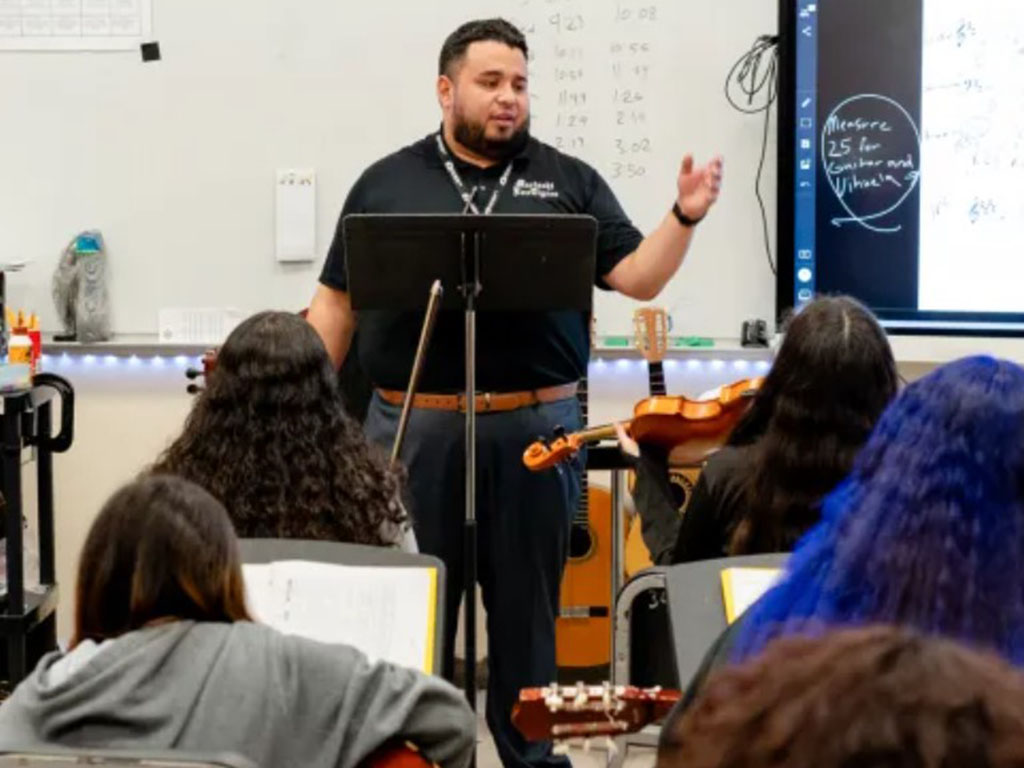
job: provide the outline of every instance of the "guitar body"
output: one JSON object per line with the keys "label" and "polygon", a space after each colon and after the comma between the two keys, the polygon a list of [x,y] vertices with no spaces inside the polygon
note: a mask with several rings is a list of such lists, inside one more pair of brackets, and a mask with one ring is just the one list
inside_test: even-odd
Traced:
{"label": "guitar body", "polygon": [[586,487],[587,528],[574,524],[571,531],[569,557],[562,579],[560,593],[560,614],[556,621],[556,659],[558,667],[571,677],[569,669],[602,667],[611,663],[611,496],[607,489],[596,487]]}
{"label": "guitar body", "polygon": [[[640,514],[636,514],[629,520],[625,545],[624,564],[627,579],[631,578],[641,571],[654,565],[651,555],[642,537],[642,523]],[[670,467],[669,476],[677,511],[680,516],[684,514],[692,496],[694,487],[701,471],[701,467]],[[636,481],[631,476],[630,481]]]}
{"label": "guitar body", "polygon": [[[607,678],[611,660],[611,617],[612,611],[611,580],[612,526],[610,493],[606,488],[590,488],[585,466],[580,479],[581,495],[570,529],[569,551],[560,586],[559,614],[556,620],[556,662],[560,676],[576,681],[595,678]],[[588,376],[582,376],[577,394],[583,424],[588,423]],[[594,317],[591,315],[591,346],[594,345]]]}
{"label": "guitar body", "polygon": [[420,752],[410,745],[406,744],[389,744],[379,750],[361,763],[359,768],[436,768],[436,766],[427,760]]}

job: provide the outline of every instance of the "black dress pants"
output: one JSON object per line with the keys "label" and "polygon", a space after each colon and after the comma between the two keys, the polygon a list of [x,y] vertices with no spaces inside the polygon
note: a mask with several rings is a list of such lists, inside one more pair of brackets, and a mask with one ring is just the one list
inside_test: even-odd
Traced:
{"label": "black dress pants", "polygon": [[[571,398],[500,413],[479,413],[477,419],[477,478],[478,578],[487,615],[489,675],[486,719],[506,768],[530,766],[567,767],[568,759],[552,755],[550,744],[528,744],[511,725],[510,714],[521,688],[548,684],[556,679],[554,631],[560,582],[567,554],[570,523],[580,495],[580,460],[536,474],[522,464],[523,449],[539,436],[548,436],[557,425],[573,432],[582,426],[578,401]],[[463,586],[465,487],[464,415],[454,411],[414,409],[401,456],[408,469],[411,510],[420,551],[440,557],[447,568],[444,673],[451,680],[456,622]],[[397,428],[400,409],[373,395],[366,421],[367,437],[390,448]]]}

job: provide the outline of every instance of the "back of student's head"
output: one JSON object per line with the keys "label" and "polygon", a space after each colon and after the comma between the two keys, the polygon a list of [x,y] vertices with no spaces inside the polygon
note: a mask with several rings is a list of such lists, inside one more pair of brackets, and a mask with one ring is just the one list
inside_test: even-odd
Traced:
{"label": "back of student's head", "polygon": [[283,312],[262,312],[245,320],[233,331],[218,352],[216,366],[195,403],[183,431],[156,463],[152,471],[180,475],[197,482],[222,501],[241,537],[314,538],[372,544],[391,544],[383,532],[397,527],[405,517],[398,504],[399,478],[389,469],[383,453],[368,444],[359,425],[346,414],[335,371],[317,332],[300,316]]}
{"label": "back of student's head", "polygon": [[1024,678],[1001,660],[940,639],[930,639],[891,627],[874,627],[815,636],[792,636],[773,643],[762,655],[742,665],[723,669],[714,675],[683,717],[666,727],[659,752],[657,768],[999,768],[1024,765]]}
{"label": "back of student's head", "polygon": [[100,640],[113,638],[155,622],[177,619],[201,621],[230,622],[248,619],[236,536],[223,506],[201,487],[178,477],[154,475],[135,481],[116,492],[104,506],[90,530],[80,557],[76,593],[74,645],[86,639]]}
{"label": "back of student's head", "polygon": [[808,619],[829,624],[894,623],[992,648],[1018,664],[1024,664],[1024,369],[1013,363],[976,356],[948,364],[905,388],[885,412],[846,480],[825,500],[822,522],[801,541],[790,560],[785,579],[750,610],[737,648],[741,655],[755,652],[773,637]]}
{"label": "back of student's head", "polygon": [[748,514],[738,523],[730,548],[734,554],[786,550],[818,519],[820,501],[848,472],[855,456],[897,388],[898,378],[895,363],[885,334],[870,311],[851,298],[840,296],[816,298],[791,319],[778,354],[750,410],[733,435],[733,444],[750,444],[752,466],[746,489]]}

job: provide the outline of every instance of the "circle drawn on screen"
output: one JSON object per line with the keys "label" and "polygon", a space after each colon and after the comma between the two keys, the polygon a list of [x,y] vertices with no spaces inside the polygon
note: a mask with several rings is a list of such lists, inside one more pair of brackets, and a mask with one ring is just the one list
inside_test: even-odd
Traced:
{"label": "circle drawn on screen", "polygon": [[903,106],[891,98],[878,94],[858,94],[842,101],[834,108],[825,121],[821,136],[820,152],[823,166],[830,188],[847,215],[832,218],[831,223],[838,228],[846,224],[857,224],[873,232],[886,234],[900,231],[903,225],[892,218],[918,185],[920,174],[920,133],[912,117]]}

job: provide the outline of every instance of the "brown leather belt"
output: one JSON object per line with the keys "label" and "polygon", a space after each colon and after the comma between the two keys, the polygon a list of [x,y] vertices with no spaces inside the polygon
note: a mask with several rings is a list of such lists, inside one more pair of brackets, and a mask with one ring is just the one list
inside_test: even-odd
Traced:
{"label": "brown leather belt", "polygon": [[[566,399],[576,395],[578,387],[577,381],[567,384],[552,386],[530,391],[491,393],[478,394],[475,399],[475,409],[478,413],[510,411],[540,403],[548,403]],[[465,412],[465,397],[461,394],[423,394],[415,394],[413,401],[414,408]],[[385,402],[400,407],[404,402],[406,392],[377,389],[378,394]]]}

